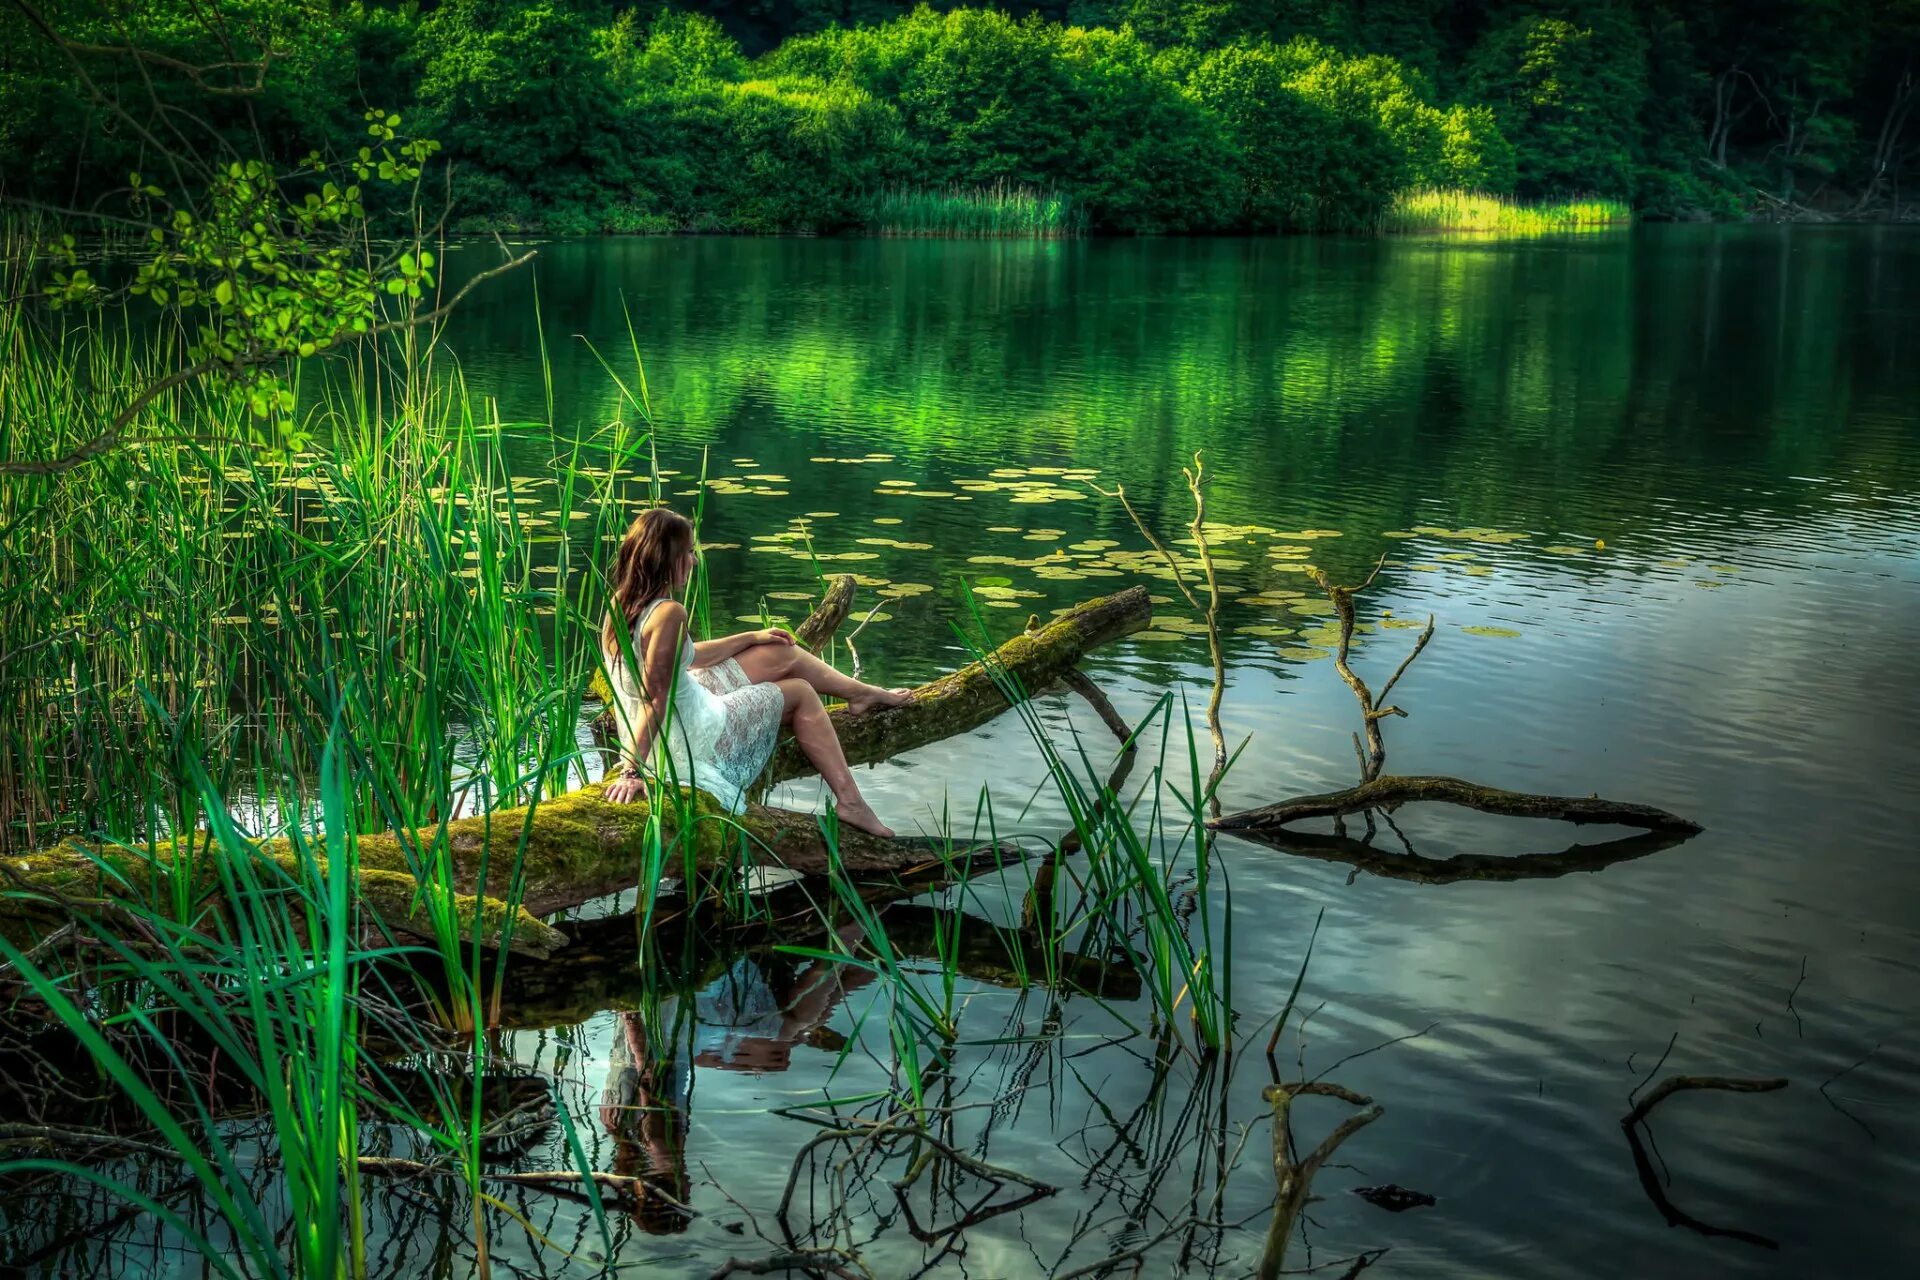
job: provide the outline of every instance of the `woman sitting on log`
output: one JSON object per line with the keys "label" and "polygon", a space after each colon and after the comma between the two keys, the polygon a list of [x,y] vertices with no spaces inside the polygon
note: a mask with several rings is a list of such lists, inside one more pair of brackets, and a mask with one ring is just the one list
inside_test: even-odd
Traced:
{"label": "woman sitting on log", "polygon": [[[661,721],[670,724],[665,752],[671,784],[703,788],[735,814],[745,810],[745,793],[767,764],[784,721],[833,794],[841,822],[887,838],[893,835],[861,796],[820,695],[844,698],[853,714],[906,702],[909,691],[881,689],[849,678],[797,645],[790,632],[778,629],[747,632],[696,643],[687,636],[687,611],[675,599],[692,575],[697,555],[692,524],[668,508],[644,511],[631,525],[617,552],[611,580],[611,603],[602,638],[626,760],[624,772],[610,781],[604,794],[609,801],[629,801],[646,792],[642,771],[653,756]],[[620,626],[628,633],[640,678],[630,672],[620,641]]]}

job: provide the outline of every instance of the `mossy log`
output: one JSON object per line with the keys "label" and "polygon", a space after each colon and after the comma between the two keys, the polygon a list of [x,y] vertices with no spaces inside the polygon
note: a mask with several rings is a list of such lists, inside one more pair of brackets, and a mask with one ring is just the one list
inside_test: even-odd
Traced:
{"label": "mossy log", "polygon": [[1225,816],[1207,824],[1214,829],[1228,832],[1270,830],[1304,819],[1347,815],[1370,809],[1385,809],[1412,802],[1431,801],[1449,803],[1491,814],[1563,821],[1579,824],[1615,824],[1655,831],[1695,833],[1702,830],[1698,823],[1659,808],[1608,800],[1596,796],[1568,797],[1509,791],[1442,776],[1383,775],[1361,785],[1334,792],[1306,795]]}
{"label": "mossy log", "polygon": [[[996,717],[1009,705],[986,665],[977,661],[917,689],[906,705],[853,715],[843,706],[830,714],[850,765],[878,761],[972,729]],[[988,658],[993,666],[1017,678],[1022,688],[1035,693],[1061,681],[1088,651],[1147,627],[1153,610],[1145,587],[1134,587],[1075,606],[1049,623],[1032,627],[999,646]],[[767,769],[766,780],[775,784],[816,772],[794,741],[782,742]]]}
{"label": "mossy log", "polygon": [[[356,841],[364,899],[396,934],[431,935],[412,870],[443,833],[458,913],[475,926],[468,936],[483,945],[498,945],[510,915],[501,898],[518,853],[524,851],[521,905],[512,915],[511,950],[543,958],[567,943],[564,935],[537,917],[637,885],[648,840],[648,803],[608,804],[595,784],[538,803],[450,821],[443,829],[362,835]],[[753,805],[742,815],[728,815],[705,793],[688,791],[662,824],[672,866],[689,854],[704,868],[728,858],[816,875],[829,870],[829,847],[815,815]],[[45,852],[9,859],[18,893],[0,899],[0,919],[58,918],[62,900],[103,896],[110,877],[122,881],[110,896],[141,901],[170,873],[167,857],[70,839]],[[961,733],[983,723],[1007,705],[980,663],[920,688],[908,705],[855,717],[835,713],[851,759],[868,762]],[[1144,589],[1136,588],[1078,606],[1053,623],[1016,635],[989,659],[1030,689],[1046,688],[1091,648],[1145,626],[1151,609]],[[838,861],[850,874],[905,873],[966,851],[941,841],[880,838],[843,826],[837,836]],[[262,842],[261,855],[297,877],[300,863],[287,839]],[[218,891],[217,866],[202,853],[194,873],[196,892]],[[325,860],[324,842],[316,841],[315,856]]]}

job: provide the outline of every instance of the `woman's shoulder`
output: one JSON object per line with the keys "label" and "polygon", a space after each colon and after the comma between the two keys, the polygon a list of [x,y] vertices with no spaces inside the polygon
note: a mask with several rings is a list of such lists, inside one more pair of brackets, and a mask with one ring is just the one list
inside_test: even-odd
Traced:
{"label": "woman's shoulder", "polygon": [[672,599],[663,598],[649,604],[643,612],[637,624],[638,630],[645,634],[652,634],[664,629],[681,630],[687,621],[687,611],[683,605]]}

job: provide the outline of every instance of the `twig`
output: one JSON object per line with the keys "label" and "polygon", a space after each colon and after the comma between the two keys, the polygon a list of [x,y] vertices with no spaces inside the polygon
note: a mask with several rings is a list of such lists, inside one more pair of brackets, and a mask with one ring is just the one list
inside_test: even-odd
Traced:
{"label": "twig", "polygon": [[[1343,1142],[1385,1113],[1384,1109],[1362,1094],[1335,1083],[1317,1080],[1268,1086],[1262,1095],[1272,1106],[1273,1125],[1272,1146],[1277,1188],[1275,1204],[1257,1273],[1258,1280],[1272,1280],[1281,1275],[1288,1241],[1310,1194],[1313,1177]],[[1294,1098],[1306,1095],[1331,1097],[1365,1109],[1344,1119],[1303,1159],[1296,1161],[1291,1154],[1290,1109]]]}
{"label": "twig", "polygon": [[[685,1212],[693,1213],[689,1206],[642,1178],[596,1170],[584,1172],[556,1171],[481,1173],[482,1180],[511,1184],[571,1198],[585,1196],[588,1181],[602,1190],[633,1201],[656,1197]],[[391,1157],[359,1156],[356,1163],[362,1173],[395,1178],[434,1177],[465,1177],[461,1172],[444,1166]]]}

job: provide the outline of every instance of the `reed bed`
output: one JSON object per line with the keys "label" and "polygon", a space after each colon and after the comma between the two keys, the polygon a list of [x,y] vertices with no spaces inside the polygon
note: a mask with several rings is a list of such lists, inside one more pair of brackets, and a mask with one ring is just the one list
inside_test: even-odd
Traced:
{"label": "reed bed", "polygon": [[[466,1186],[475,1269],[486,1275],[489,1235],[516,1218],[490,1194],[483,1092],[507,953],[469,946],[437,830],[456,815],[540,801],[596,775],[583,700],[599,665],[600,566],[634,507],[659,495],[643,369],[614,376],[632,413],[582,444],[545,422],[502,423],[420,349],[373,350],[301,391],[312,451],[278,456],[246,441],[245,407],[185,388],[155,400],[134,427],[140,443],[62,475],[0,480],[0,851],[24,852],[76,831],[165,855],[182,872],[139,895],[109,885],[67,920],[88,945],[50,950],[0,936],[0,974],[91,1056],[132,1128],[175,1157],[206,1191],[188,1212],[88,1161],[35,1156],[0,1160],[0,1174],[56,1175],[93,1183],[157,1216],[224,1275],[368,1275],[362,1153],[399,1125],[434,1170]],[[965,850],[1003,835],[991,795],[982,792],[965,839],[940,830],[949,892],[979,899],[994,882],[1026,902],[1022,922],[999,927],[1020,982],[1056,983],[1066,951],[1127,957],[1140,971],[1158,1052],[1206,1057],[1231,1045],[1230,937],[1214,935],[1230,892],[1200,819],[1214,789],[1189,729],[1182,754],[1173,699],[1162,697],[1118,756],[1054,738],[1017,682],[997,672],[1074,824],[1036,862],[981,868]],[[168,367],[170,346],[106,324],[48,332],[17,303],[0,318],[0,460],[58,454],[126,392]],[[910,957],[849,877],[837,874],[815,902],[823,926],[853,920],[856,941],[798,951],[869,969],[888,1005],[878,1044],[896,1067],[896,1106],[920,1113],[923,1083],[951,1067],[967,1004],[955,934],[940,931],[930,956]],[[688,887],[683,906],[739,922],[758,910],[735,865],[698,873],[670,832],[692,830],[689,794],[658,792],[635,911],[637,952],[645,956],[664,885]],[[426,944],[394,939],[357,895],[355,837],[394,827],[427,831],[410,854],[432,927]],[[234,1079],[266,1117],[244,1140],[224,1117],[216,1081]],[[551,475],[514,474],[501,448],[505,433],[547,442]],[[1141,753],[1147,725],[1156,725],[1160,752],[1131,802],[1111,766]],[[482,891],[517,904],[525,830]],[[394,1062],[432,1061],[426,1098],[394,1086]],[[290,835],[298,855],[290,867],[259,856],[259,840]],[[277,1174],[263,1190],[247,1169],[262,1138]],[[604,1243],[606,1220],[593,1181],[579,1184]],[[223,892],[206,898],[190,869],[212,864]],[[573,1168],[590,1166],[561,1106]]]}
{"label": "reed bed", "polygon": [[1003,181],[984,187],[955,186],[942,189],[898,187],[881,192],[871,203],[868,225],[874,234],[892,237],[1049,239],[1079,236],[1085,233],[1085,213],[1064,193]]}
{"label": "reed bed", "polygon": [[1622,227],[1632,223],[1631,208],[1623,202],[1597,197],[1528,204],[1509,197],[1445,188],[1416,188],[1400,192],[1380,218],[1376,229],[1382,234],[1479,233],[1512,236],[1527,236]]}

